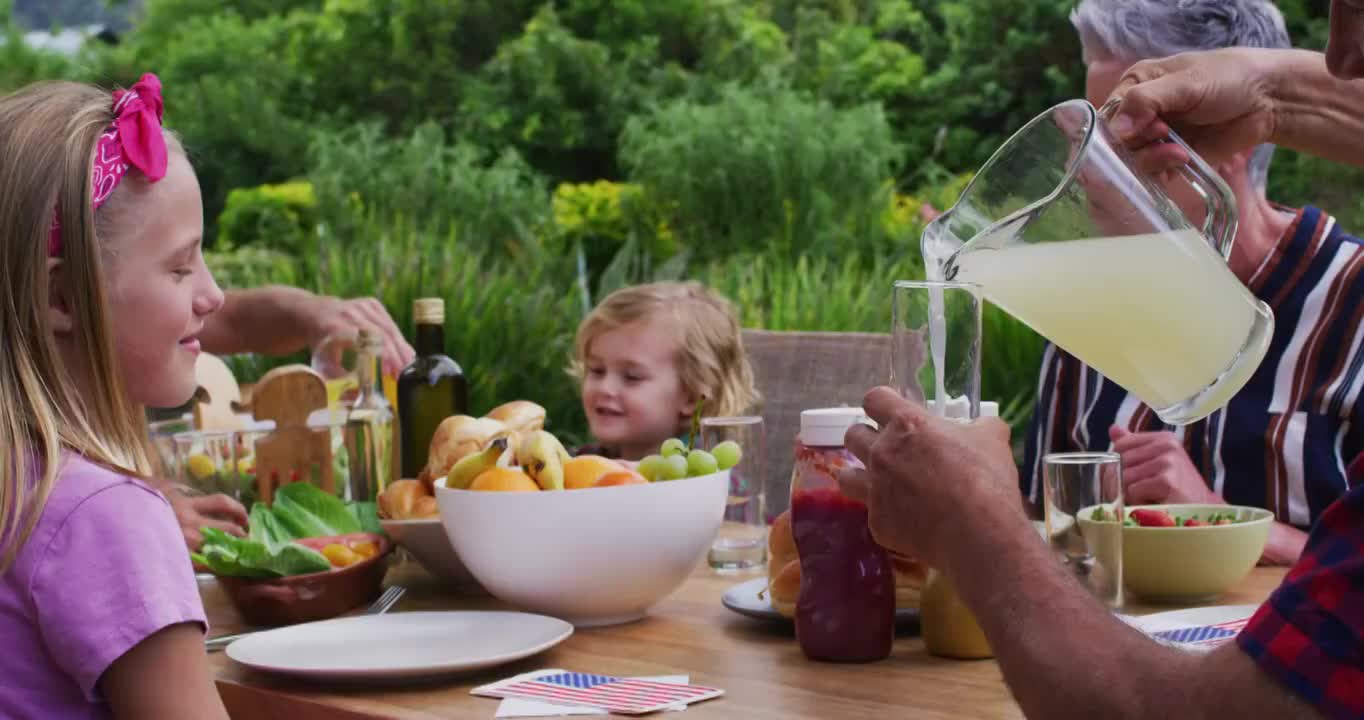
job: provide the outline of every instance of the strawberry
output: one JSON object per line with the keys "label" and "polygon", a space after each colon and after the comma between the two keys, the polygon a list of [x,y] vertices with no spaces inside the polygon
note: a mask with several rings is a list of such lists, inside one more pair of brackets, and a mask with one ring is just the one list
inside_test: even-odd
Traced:
{"label": "strawberry", "polygon": [[1174,520],[1167,512],[1159,510],[1147,509],[1133,509],[1130,514],[1131,518],[1136,521],[1139,526],[1148,527],[1175,527],[1176,524]]}
{"label": "strawberry", "polygon": [[1208,526],[1208,523],[1203,521],[1196,518],[1188,518],[1184,523],[1183,527],[1189,527]]}
{"label": "strawberry", "polygon": [[1228,525],[1233,523],[1232,519],[1224,517],[1218,520],[1215,524],[1218,525]]}

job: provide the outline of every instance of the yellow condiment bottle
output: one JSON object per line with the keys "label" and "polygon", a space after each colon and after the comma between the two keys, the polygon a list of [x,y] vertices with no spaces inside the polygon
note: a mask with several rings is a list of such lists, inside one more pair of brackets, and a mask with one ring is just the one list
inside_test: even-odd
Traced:
{"label": "yellow condiment bottle", "polygon": [[958,596],[948,577],[932,569],[921,595],[921,633],[928,652],[937,656],[958,659],[984,659],[994,656],[982,630],[971,612]]}

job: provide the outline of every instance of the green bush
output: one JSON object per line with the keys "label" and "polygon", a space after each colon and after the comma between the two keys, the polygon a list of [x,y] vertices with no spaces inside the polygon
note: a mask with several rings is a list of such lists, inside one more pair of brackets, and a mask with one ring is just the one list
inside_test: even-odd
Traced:
{"label": "green bush", "polygon": [[676,254],[678,247],[670,229],[657,208],[648,202],[639,186],[605,181],[591,183],[563,183],[556,188],[552,200],[554,231],[549,246],[551,252],[565,255],[581,247],[588,271],[600,274],[626,247],[635,248],[655,260],[664,260]]}
{"label": "green bush", "polygon": [[886,251],[891,248],[881,222],[892,188],[885,182],[893,173],[897,149],[881,110],[873,104],[843,111],[788,90],[753,90],[730,86],[713,104],[682,100],[662,106],[650,114],[630,120],[621,139],[621,155],[631,181],[641,185],[650,201],[662,209],[680,244],[706,260],[739,251],[753,252],[768,249],[781,255]]}
{"label": "green bush", "polygon": [[269,185],[233,190],[228,195],[225,209],[218,219],[218,244],[225,249],[257,244],[295,256],[299,256],[314,249],[312,243],[318,223],[317,201],[311,184],[303,180],[275,185]]}
{"label": "green bush", "polygon": [[0,0],[0,94],[11,92],[31,83],[43,80],[70,79],[73,75],[74,69],[70,60],[61,54],[31,48],[24,42],[23,29],[12,16],[13,0]]}
{"label": "green bush", "polygon": [[370,242],[370,218],[385,216],[420,218],[423,230],[442,236],[453,231],[470,247],[486,248],[517,257],[539,252],[538,232],[549,223],[549,192],[543,180],[513,150],[494,155],[472,145],[447,143],[444,130],[432,122],[418,127],[407,137],[390,138],[375,124],[360,125],[336,132],[317,133],[312,148],[312,167],[309,177],[317,193],[320,214],[331,242],[345,248]]}

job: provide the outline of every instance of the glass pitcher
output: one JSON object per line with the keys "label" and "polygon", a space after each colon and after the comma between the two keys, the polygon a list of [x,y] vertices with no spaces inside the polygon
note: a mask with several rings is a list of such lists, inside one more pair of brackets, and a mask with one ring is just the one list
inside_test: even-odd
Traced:
{"label": "glass pitcher", "polygon": [[977,283],[992,301],[1060,347],[1136,395],[1170,425],[1193,423],[1224,405],[1250,379],[1265,354],[1274,331],[1270,307],[1253,296],[1227,266],[1238,218],[1234,196],[1217,174],[1173,133],[1168,139],[1188,151],[1189,165],[1157,177],[1139,170],[1132,154],[1111,134],[1106,121],[1117,108],[1113,101],[1099,111],[1082,99],[1058,104],[1014,134],[984,165],[953,207],[928,224],[921,242],[929,278]]}

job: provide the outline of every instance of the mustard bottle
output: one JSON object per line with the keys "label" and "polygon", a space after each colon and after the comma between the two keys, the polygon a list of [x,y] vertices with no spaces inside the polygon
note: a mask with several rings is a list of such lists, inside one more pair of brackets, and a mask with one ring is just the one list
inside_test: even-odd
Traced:
{"label": "mustard bottle", "polygon": [[932,569],[921,595],[921,632],[927,651],[936,656],[958,659],[983,659],[993,657],[993,653],[982,630],[971,612],[958,596],[948,577]]}

